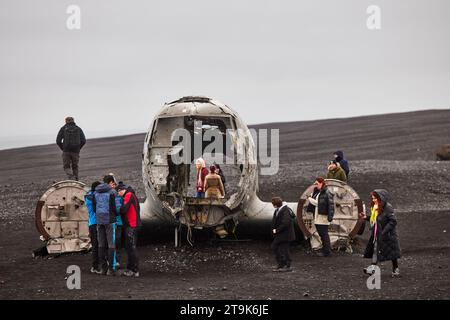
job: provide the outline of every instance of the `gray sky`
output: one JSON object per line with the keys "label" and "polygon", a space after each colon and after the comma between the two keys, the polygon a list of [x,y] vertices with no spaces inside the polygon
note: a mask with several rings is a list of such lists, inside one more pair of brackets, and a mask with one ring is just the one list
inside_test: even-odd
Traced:
{"label": "gray sky", "polygon": [[[205,0],[153,1],[33,0],[1,0],[0,5],[0,139],[33,135],[41,142],[52,142],[36,136],[54,136],[66,115],[72,115],[89,136],[145,131],[154,115],[164,103],[186,95],[198,94],[213,97],[235,109],[250,124],[278,121],[309,120],[436,108],[450,108],[450,2],[446,0],[339,0],[279,1]],[[70,31],[66,28],[67,8],[71,3],[81,7],[81,30]],[[371,3],[381,7],[381,30],[368,30],[366,9]]]}

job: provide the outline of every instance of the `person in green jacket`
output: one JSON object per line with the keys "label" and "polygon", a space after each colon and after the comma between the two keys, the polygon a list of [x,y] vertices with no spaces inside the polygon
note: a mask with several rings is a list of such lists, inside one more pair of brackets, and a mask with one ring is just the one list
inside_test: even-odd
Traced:
{"label": "person in green jacket", "polygon": [[331,161],[328,167],[328,172],[326,178],[327,179],[332,179],[339,180],[345,182],[347,182],[347,178],[345,173],[343,169],[342,169],[337,161],[333,160],[334,161]]}

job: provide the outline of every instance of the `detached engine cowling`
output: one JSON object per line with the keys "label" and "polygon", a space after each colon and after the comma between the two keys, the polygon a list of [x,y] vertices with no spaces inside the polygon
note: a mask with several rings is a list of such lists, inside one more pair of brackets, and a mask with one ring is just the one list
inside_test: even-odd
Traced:
{"label": "detached engine cowling", "polygon": [[[334,249],[345,248],[347,252],[352,252],[351,244],[351,240],[357,236],[362,227],[364,222],[361,222],[358,218],[358,214],[364,211],[364,204],[353,188],[346,183],[338,180],[330,179],[325,180],[329,190],[334,194],[334,218],[329,227],[329,233],[331,245]],[[311,246],[315,250],[322,247],[321,240],[316,230],[314,223],[314,213],[306,211],[309,203],[308,198],[311,194],[315,186],[311,184],[304,192],[301,196],[297,208],[297,219],[299,226],[305,237],[310,238]]]}
{"label": "detached engine cowling", "polygon": [[83,183],[69,180],[56,183],[49,188],[40,199],[37,204],[35,214],[35,220],[37,229],[46,243],[47,250],[49,254],[56,254],[70,252],[76,252],[85,250],[89,250],[91,246],[90,242],[88,224],[88,214],[84,199],[88,189]]}

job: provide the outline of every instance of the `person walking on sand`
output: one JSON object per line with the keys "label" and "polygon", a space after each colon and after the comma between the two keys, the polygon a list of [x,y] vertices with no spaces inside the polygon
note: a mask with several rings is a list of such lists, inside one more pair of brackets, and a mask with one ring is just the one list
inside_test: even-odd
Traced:
{"label": "person walking on sand", "polygon": [[272,231],[273,241],[271,247],[278,265],[271,271],[278,272],[287,272],[292,271],[291,266],[291,261],[289,249],[290,242],[295,241],[294,219],[295,215],[285,202],[284,204],[280,197],[274,197],[272,200],[272,204],[275,209],[272,221]]}
{"label": "person walking on sand", "polygon": [[79,177],[79,161],[80,157],[79,155],[81,150],[86,143],[86,139],[82,129],[76,125],[73,117],[65,117],[65,124],[59,131],[56,139],[56,143],[63,152],[62,154],[63,166],[65,172],[69,180],[74,180],[78,181]]}
{"label": "person walking on sand", "polygon": [[370,193],[371,198],[370,209],[370,214],[367,215],[362,212],[358,215],[360,219],[370,221],[371,231],[371,235],[364,254],[364,258],[372,259],[372,265],[363,269],[364,273],[369,274],[373,274],[375,271],[373,266],[377,265],[379,262],[391,260],[392,262],[392,277],[398,277],[400,274],[400,270],[398,264],[398,260],[401,256],[401,251],[398,238],[397,229],[397,222],[392,205],[388,201],[389,194],[387,190],[383,189],[376,189]]}

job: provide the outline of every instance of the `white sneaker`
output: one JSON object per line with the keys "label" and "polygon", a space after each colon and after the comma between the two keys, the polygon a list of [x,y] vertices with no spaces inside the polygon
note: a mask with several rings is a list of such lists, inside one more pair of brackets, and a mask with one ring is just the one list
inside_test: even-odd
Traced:
{"label": "white sneaker", "polygon": [[91,267],[90,272],[96,274],[102,274],[102,273],[101,269],[96,269],[93,267]]}
{"label": "white sneaker", "polygon": [[134,272],[131,270],[126,270],[121,274],[128,277],[137,277],[141,276],[139,274],[139,272]]}
{"label": "white sneaker", "polygon": [[363,271],[365,274],[372,275],[375,273],[375,265],[370,265],[370,266],[363,269]]}
{"label": "white sneaker", "polygon": [[392,278],[398,277],[400,276],[400,272],[399,268],[396,268],[392,273]]}

